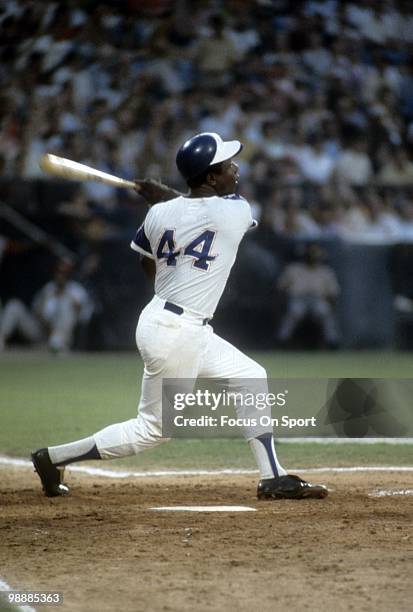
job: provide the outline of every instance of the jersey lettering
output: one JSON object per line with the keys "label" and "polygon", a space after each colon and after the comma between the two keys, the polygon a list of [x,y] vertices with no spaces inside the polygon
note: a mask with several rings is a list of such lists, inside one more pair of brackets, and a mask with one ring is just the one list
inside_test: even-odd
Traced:
{"label": "jersey lettering", "polygon": [[[183,254],[195,258],[194,267],[207,271],[209,270],[209,262],[217,257],[210,254],[211,247],[216,233],[210,230],[206,230],[187,245]],[[180,254],[180,249],[176,250],[176,246],[174,238],[174,230],[165,230],[159,243],[157,251],[157,255],[158,259],[167,259],[167,266],[176,266],[176,259]]]}
{"label": "jersey lettering", "polygon": [[157,251],[157,255],[158,259],[167,259],[167,266],[176,266],[176,259],[180,252],[175,250],[174,230],[165,230],[165,231],[159,243]]}
{"label": "jersey lettering", "polygon": [[196,260],[193,265],[197,268],[204,270],[208,270],[210,261],[214,260],[216,256],[209,255],[214,237],[216,233],[210,230],[206,230],[186,247],[184,251],[184,255],[188,255],[194,257]]}

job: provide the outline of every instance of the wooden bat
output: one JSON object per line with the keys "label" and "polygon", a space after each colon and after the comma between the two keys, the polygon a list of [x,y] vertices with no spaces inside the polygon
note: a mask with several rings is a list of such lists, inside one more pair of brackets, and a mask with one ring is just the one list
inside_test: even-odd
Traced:
{"label": "wooden bat", "polygon": [[45,173],[69,180],[78,181],[91,181],[103,183],[122,188],[136,188],[135,183],[98,170],[86,165],[64,158],[50,154],[44,154],[39,161],[39,166]]}

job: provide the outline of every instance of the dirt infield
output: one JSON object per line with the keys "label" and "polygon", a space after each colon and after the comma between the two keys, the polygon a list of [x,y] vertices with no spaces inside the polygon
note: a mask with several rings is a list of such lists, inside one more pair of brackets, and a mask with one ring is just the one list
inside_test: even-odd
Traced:
{"label": "dirt infield", "polygon": [[[67,479],[74,488],[68,498],[48,499],[41,494],[37,479],[30,470],[0,466],[0,576],[16,590],[63,591],[64,604],[55,609],[71,611],[174,611],[299,610],[410,610],[413,593],[411,575],[413,556],[413,496],[370,497],[372,491],[413,489],[413,473],[323,474],[316,479],[332,488],[331,495],[325,500],[262,502],[255,501],[256,478],[250,476],[150,478],[115,481],[71,473]],[[178,505],[222,505],[252,505],[258,512],[232,513],[171,513],[150,511],[151,506]]]}

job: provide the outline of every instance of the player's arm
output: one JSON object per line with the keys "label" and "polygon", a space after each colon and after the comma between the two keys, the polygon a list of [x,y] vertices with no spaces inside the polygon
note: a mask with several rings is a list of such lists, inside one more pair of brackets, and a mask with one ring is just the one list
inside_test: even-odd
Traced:
{"label": "player's arm", "polygon": [[145,199],[149,206],[161,202],[167,201],[185,194],[183,194],[170,187],[152,179],[134,179],[135,187],[135,191]]}
{"label": "player's arm", "polygon": [[149,240],[145,232],[145,221],[141,225],[136,232],[134,239],[130,242],[130,247],[140,255],[150,259],[154,261],[154,256],[152,252],[152,248]]}
{"label": "player's arm", "polygon": [[156,271],[156,266],[155,261],[145,256],[141,255],[140,258],[140,262],[145,273],[148,278],[153,281],[155,279]]}
{"label": "player's arm", "polygon": [[142,223],[130,245],[132,249],[139,254],[139,260],[146,275],[146,276],[152,280],[155,278],[156,270],[156,266],[149,241],[146,236],[144,223]]}
{"label": "player's arm", "polygon": [[152,214],[150,210],[145,220],[138,229],[133,240],[131,242],[130,247],[139,254],[139,259],[145,273],[151,280],[155,278],[156,270],[156,266],[154,257],[150,243],[145,231],[145,226],[148,222],[148,217]]}

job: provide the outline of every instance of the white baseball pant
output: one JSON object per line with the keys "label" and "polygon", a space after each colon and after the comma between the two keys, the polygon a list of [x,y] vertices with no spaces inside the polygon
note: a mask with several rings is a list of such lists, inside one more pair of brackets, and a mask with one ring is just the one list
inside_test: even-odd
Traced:
{"label": "white baseball pant", "polygon": [[[211,325],[203,325],[202,317],[187,311],[179,315],[164,309],[165,301],[155,296],[142,312],[136,330],[136,342],[144,362],[144,373],[137,417],[105,428],[93,436],[100,455],[104,459],[127,456],[155,446],[167,439],[162,437],[162,378],[173,378],[194,379],[198,377],[209,378],[222,378],[231,380],[231,390],[237,390],[237,379],[241,379],[238,384],[245,391],[245,379],[256,379],[261,391],[267,392],[267,379],[265,369],[260,365],[214,333]],[[273,433],[271,428],[263,428],[259,433]],[[279,466],[280,472],[284,473],[283,469]]]}

